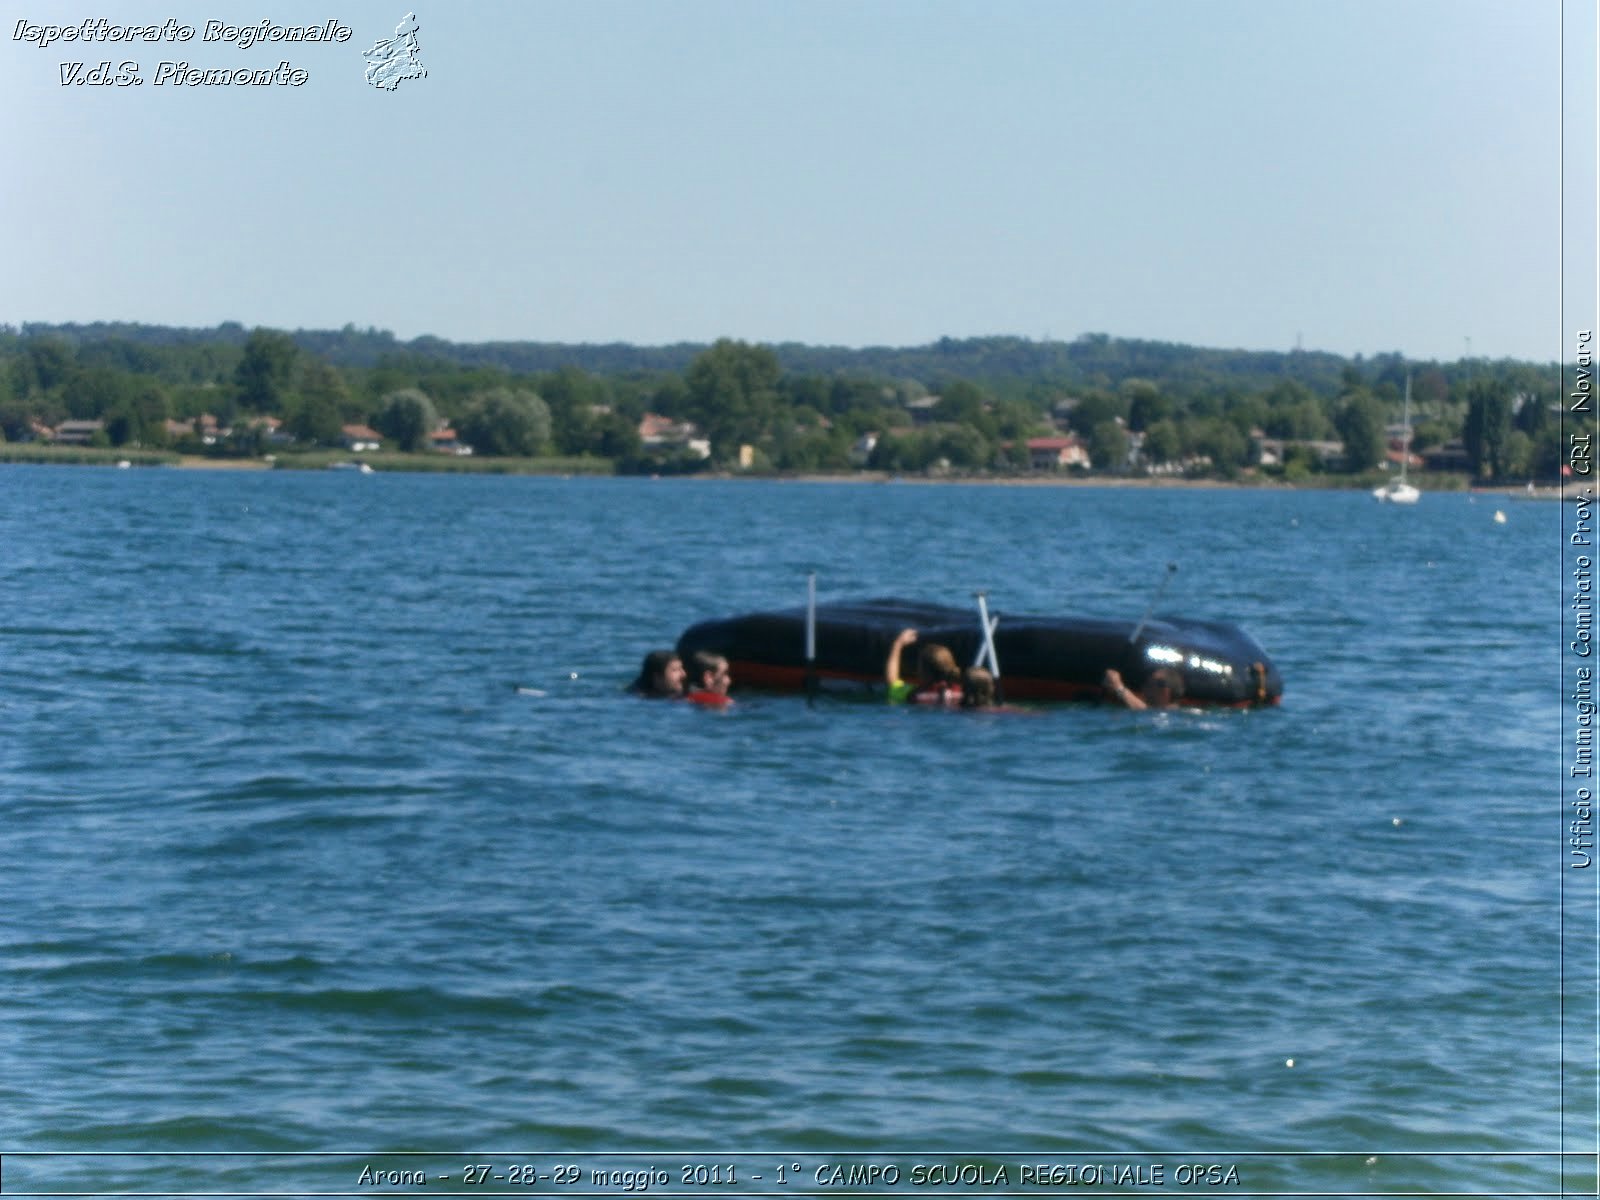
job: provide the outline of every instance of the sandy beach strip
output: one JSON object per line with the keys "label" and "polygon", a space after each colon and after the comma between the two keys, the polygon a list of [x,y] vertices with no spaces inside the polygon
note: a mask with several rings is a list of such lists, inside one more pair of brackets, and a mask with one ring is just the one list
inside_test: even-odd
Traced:
{"label": "sandy beach strip", "polygon": [[176,466],[186,469],[255,470],[263,470],[272,469],[275,464],[261,459],[233,458],[213,458],[195,455],[180,455]]}

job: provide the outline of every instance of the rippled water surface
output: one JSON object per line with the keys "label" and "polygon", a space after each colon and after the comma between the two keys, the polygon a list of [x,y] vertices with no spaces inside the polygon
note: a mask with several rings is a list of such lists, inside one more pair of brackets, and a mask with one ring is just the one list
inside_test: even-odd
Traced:
{"label": "rippled water surface", "polygon": [[[1047,1160],[1099,1152],[1382,1150],[1331,1189],[1551,1190],[1554,1167],[1523,1159],[1405,1158],[1405,1152],[1551,1150],[1559,1133],[1560,577],[1558,506],[1431,494],[1412,512],[1377,506],[1364,494],[458,478],[0,467],[0,1007],[0,1151],[622,1150],[1039,1152]],[[1074,706],[1026,716],[973,716],[747,694],[726,714],[633,701],[620,694],[642,654],[705,616],[802,602],[808,569],[825,599],[892,593],[966,605],[980,587],[998,609],[1138,616],[1169,561],[1179,564],[1163,610],[1242,622],[1277,660],[1287,695],[1274,712],[1155,715]],[[217,1187],[216,1176],[154,1175],[154,1164],[5,1159],[5,1175],[101,1187]],[[1331,1190],[1313,1159],[1243,1161],[1246,1189]],[[229,1166],[232,1189],[277,1187],[276,1167],[253,1159]]]}

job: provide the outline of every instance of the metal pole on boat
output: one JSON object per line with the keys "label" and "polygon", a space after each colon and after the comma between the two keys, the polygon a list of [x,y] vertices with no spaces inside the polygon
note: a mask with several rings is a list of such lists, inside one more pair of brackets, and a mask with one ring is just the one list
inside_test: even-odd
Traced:
{"label": "metal pole on boat", "polygon": [[1176,563],[1167,563],[1166,572],[1151,599],[1142,617],[1129,636],[1128,640],[1130,644],[1135,642],[1154,611],[1155,606],[1160,599],[1178,568]]}
{"label": "metal pole on boat", "polygon": [[808,705],[814,705],[816,688],[815,655],[816,589],[816,572],[808,572],[807,589],[808,594],[805,629],[805,683]]}
{"label": "metal pole on boat", "polygon": [[993,639],[993,631],[998,622],[998,618],[991,619],[987,610],[986,592],[978,590],[975,594],[978,604],[981,629],[984,641],[984,652],[995,682],[996,700],[1003,700],[1001,688],[1001,674]]}
{"label": "metal pole on boat", "polygon": [[[988,644],[990,639],[986,637],[983,644],[979,646],[977,653],[973,660],[973,666],[983,666],[991,661],[991,651]],[[987,623],[990,633],[998,626],[999,617],[989,617]]]}

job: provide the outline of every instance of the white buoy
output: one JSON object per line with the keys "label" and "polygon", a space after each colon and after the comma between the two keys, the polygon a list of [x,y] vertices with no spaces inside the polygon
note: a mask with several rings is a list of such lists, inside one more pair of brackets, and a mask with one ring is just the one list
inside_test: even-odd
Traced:
{"label": "white buoy", "polygon": [[1506,524],[1507,519],[1503,511],[1497,509],[1493,518],[1496,524]]}

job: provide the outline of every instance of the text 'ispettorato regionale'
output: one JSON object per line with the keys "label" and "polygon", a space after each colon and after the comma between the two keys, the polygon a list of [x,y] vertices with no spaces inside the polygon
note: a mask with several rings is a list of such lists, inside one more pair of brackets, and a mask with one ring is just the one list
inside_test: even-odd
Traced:
{"label": "text 'ispettorato regionale'", "polygon": [[[231,25],[216,19],[198,27],[170,19],[155,25],[119,25],[100,17],[69,25],[35,24],[20,18],[14,27],[12,40],[34,44],[43,49],[51,46],[107,48],[156,44],[181,45],[198,40],[203,44],[228,45],[243,51],[260,44],[346,43],[353,35],[353,29],[333,19],[316,25],[279,25],[265,19],[254,25]],[[284,60],[276,68],[202,65],[186,61],[161,60],[148,81],[159,86],[300,86],[309,79],[309,72]],[[63,86],[137,86],[148,82],[138,61],[86,60],[60,63],[60,81]]]}

